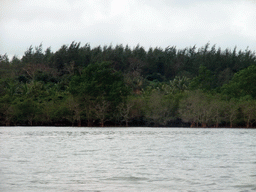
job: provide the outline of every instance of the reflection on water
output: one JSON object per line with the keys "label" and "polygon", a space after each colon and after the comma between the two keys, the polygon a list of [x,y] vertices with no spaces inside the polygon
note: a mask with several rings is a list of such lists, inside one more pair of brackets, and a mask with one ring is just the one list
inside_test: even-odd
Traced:
{"label": "reflection on water", "polygon": [[36,127],[1,127],[0,132],[0,191],[102,191],[256,191],[256,130],[234,129],[195,129],[173,128],[76,128]]}

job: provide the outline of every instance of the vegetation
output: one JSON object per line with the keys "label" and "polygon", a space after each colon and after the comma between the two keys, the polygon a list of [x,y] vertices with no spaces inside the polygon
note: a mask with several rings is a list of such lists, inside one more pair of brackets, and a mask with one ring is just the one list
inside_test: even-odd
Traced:
{"label": "vegetation", "polygon": [[139,45],[133,48],[124,45],[97,47],[91,48],[89,44],[83,46],[73,41],[70,45],[63,45],[57,52],[52,52],[50,47],[43,51],[42,44],[34,48],[30,46],[20,60],[16,55],[10,61],[7,55],[0,55],[0,125],[16,125],[94,126],[180,126],[203,127],[255,127],[256,115],[256,58],[255,53],[247,49],[243,51],[231,50],[222,50],[214,45],[212,47],[208,44],[201,48],[191,47],[179,50],[175,47],[159,48],[151,48],[147,51]]}

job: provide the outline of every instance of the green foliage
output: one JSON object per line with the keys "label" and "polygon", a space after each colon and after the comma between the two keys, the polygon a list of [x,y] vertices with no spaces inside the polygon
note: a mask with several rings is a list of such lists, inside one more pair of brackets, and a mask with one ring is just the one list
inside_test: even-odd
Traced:
{"label": "green foliage", "polygon": [[118,72],[111,68],[110,63],[103,62],[101,63],[91,64],[87,66],[80,76],[74,76],[70,83],[70,91],[75,97],[80,97],[81,101],[85,102],[87,106],[86,105],[87,111],[87,118],[88,120],[93,112],[90,108],[94,108],[95,112],[95,116],[100,119],[102,125],[105,120],[108,114],[112,111],[113,112],[120,102],[124,101],[129,93],[129,88],[125,85],[123,76]]}
{"label": "green foliage", "polygon": [[187,95],[181,101],[180,107],[179,108],[179,112],[180,116],[184,122],[191,122],[191,126],[195,126],[196,124],[197,128],[200,123],[202,127],[203,127],[215,125],[213,126],[218,127],[221,122],[223,119],[223,111],[224,113],[223,103],[217,95],[213,96],[205,93],[200,90],[196,90],[198,91],[188,92]]}
{"label": "green foliage", "polygon": [[187,96],[182,100],[180,106],[179,113],[181,117],[184,122],[191,122],[193,126],[196,123],[198,127],[198,123],[204,123],[204,124],[208,123],[209,119],[207,112],[208,105],[208,101],[207,97],[204,93],[200,91],[195,91],[197,92],[189,92]]}
{"label": "green foliage", "polygon": [[171,121],[175,120],[178,116],[178,109],[180,100],[183,96],[184,86],[178,87],[175,86],[181,84],[172,83],[177,81],[177,79],[175,80],[170,82],[170,84],[163,83],[159,83],[157,86],[153,87],[146,87],[148,88],[143,91],[143,99],[145,103],[144,106],[144,113],[145,117],[148,121],[152,120],[155,126],[160,125],[166,125]]}
{"label": "green foliage", "polygon": [[242,111],[243,117],[246,124],[246,126],[247,128],[252,127],[253,123],[256,122],[256,101],[251,99],[251,98],[246,96],[246,97],[241,98],[240,101],[240,107]]}
{"label": "green foliage", "polygon": [[14,106],[13,104],[14,110],[14,118],[15,118],[17,122],[19,122],[23,124],[27,122],[27,120],[29,125],[33,125],[34,121],[38,121],[39,119],[39,115],[41,114],[41,110],[40,109],[39,104],[31,99],[26,99],[24,100],[17,100],[15,104]]}
{"label": "green foliage", "polygon": [[213,81],[214,83],[214,77],[211,72],[211,71],[206,68],[206,67],[201,65],[199,68],[199,75],[197,77],[193,78],[190,84],[190,88],[193,90],[200,89],[204,91],[208,91],[214,88]]}
{"label": "green foliage", "polygon": [[110,63],[103,62],[101,63],[91,64],[86,67],[81,76],[74,76],[70,83],[70,92],[75,95],[87,95],[94,100],[102,98],[112,103],[116,103],[117,104],[122,101],[122,99],[128,95],[129,91],[124,82],[123,76],[119,73],[115,71],[110,67]]}
{"label": "green foliage", "polygon": [[172,92],[175,93],[179,92],[183,92],[188,89],[190,81],[190,79],[184,76],[183,77],[177,76],[171,81],[170,80],[170,85],[172,88]]}
{"label": "green foliage", "polygon": [[151,119],[154,123],[155,126],[162,125],[166,125],[168,121],[169,120],[171,119],[170,114],[170,108],[171,108],[169,100],[165,99],[163,93],[162,93],[157,90],[152,90],[151,93],[146,96],[145,94],[145,107],[144,112],[145,116],[147,119]]}
{"label": "green foliage", "polygon": [[34,47],[30,46],[21,59],[15,56],[10,61],[7,55],[0,55],[0,119],[1,125],[84,125],[87,119],[87,126],[108,124],[137,125],[169,125],[174,122],[180,121],[203,126],[231,126],[237,125],[250,127],[255,125],[255,108],[256,90],[255,86],[256,62],[255,52],[248,50],[242,51],[235,48],[222,50],[214,45],[211,48],[209,43],[199,49],[194,46],[179,50],[174,46],[163,49],[158,47],[146,50],[139,45],[133,48],[123,45],[96,47],[92,48],[88,43],[83,46],[79,43],[73,42],[69,45],[64,45],[54,53],[48,47],[44,52],[41,45]]}
{"label": "green foliage", "polygon": [[256,97],[256,65],[252,65],[240,71],[235,74],[231,81],[227,84],[223,85],[222,90],[223,93],[231,96],[236,98],[243,97],[247,95],[249,95],[253,98],[255,99]]}

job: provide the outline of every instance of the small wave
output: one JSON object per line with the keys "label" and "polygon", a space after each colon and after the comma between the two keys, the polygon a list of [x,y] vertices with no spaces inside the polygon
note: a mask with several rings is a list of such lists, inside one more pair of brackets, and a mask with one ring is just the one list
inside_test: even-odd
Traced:
{"label": "small wave", "polygon": [[123,181],[141,181],[148,180],[148,178],[143,177],[139,177],[130,176],[126,177],[112,177],[105,180],[115,180],[120,181],[118,180]]}

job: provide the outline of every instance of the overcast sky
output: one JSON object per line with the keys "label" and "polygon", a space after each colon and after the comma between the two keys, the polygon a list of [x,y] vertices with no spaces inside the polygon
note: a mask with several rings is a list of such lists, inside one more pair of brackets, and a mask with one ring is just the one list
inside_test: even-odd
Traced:
{"label": "overcast sky", "polygon": [[81,42],[81,45],[88,43],[93,47],[100,45],[108,45],[127,44],[132,48],[138,44],[142,45],[146,50],[150,47],[158,47],[165,48],[168,46],[177,46],[177,48],[183,48],[195,45],[198,47],[204,46],[208,41],[211,46],[215,44],[223,49],[228,48],[233,49],[236,45],[238,49],[245,50],[248,45],[250,50],[256,51],[256,0],[0,0],[0,54],[7,53],[10,57],[14,55],[22,56],[29,46],[37,46],[42,42],[44,51],[48,46],[55,52],[64,44],[69,45],[72,41]]}

